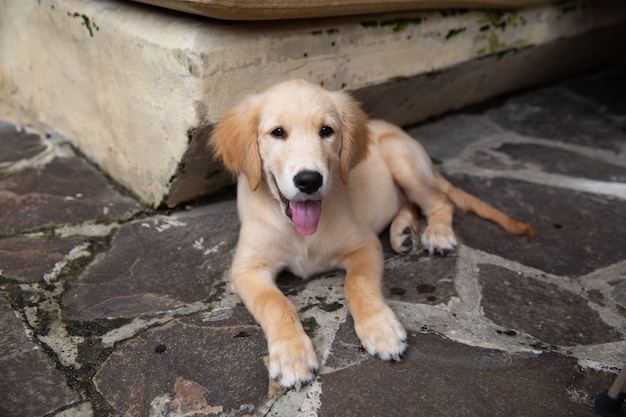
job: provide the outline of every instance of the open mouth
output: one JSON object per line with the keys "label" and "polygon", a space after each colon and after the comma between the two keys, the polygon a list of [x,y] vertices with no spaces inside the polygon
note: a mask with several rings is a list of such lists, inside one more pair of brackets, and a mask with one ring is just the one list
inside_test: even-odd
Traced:
{"label": "open mouth", "polygon": [[321,213],[321,200],[303,200],[299,201],[293,200],[289,200],[279,191],[280,197],[285,206],[285,214],[293,223],[297,231],[302,235],[311,235],[315,233],[317,229]]}

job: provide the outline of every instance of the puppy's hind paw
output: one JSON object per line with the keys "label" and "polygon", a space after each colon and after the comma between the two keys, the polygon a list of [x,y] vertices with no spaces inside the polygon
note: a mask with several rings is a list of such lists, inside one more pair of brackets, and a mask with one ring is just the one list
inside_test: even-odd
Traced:
{"label": "puppy's hind paw", "polygon": [[424,249],[428,251],[432,256],[435,252],[443,255],[448,252],[455,249],[457,245],[457,240],[451,227],[447,225],[437,224],[433,225],[429,225],[424,232],[421,239]]}
{"label": "puppy's hind paw", "polygon": [[403,255],[409,254],[412,251],[416,241],[416,233],[412,232],[410,227],[408,225],[401,233],[397,234],[392,234],[390,237],[390,243],[393,250],[397,253]]}
{"label": "puppy's hind paw", "polygon": [[392,249],[398,254],[405,255],[411,252],[418,242],[418,228],[417,221],[406,215],[398,215],[393,221],[390,226],[390,244]]}

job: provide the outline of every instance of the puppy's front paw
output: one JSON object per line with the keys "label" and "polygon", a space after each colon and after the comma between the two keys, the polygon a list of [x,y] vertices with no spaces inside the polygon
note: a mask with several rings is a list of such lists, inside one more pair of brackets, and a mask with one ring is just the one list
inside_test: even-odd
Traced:
{"label": "puppy's front paw", "polygon": [[434,224],[427,227],[424,232],[421,239],[424,249],[428,251],[431,255],[436,252],[442,254],[454,249],[458,243],[451,227],[444,224]]}
{"label": "puppy's front paw", "polygon": [[385,308],[373,316],[361,322],[355,323],[355,330],[363,346],[368,353],[374,356],[378,356],[383,360],[388,360],[392,359],[396,361],[400,360],[402,354],[406,348],[406,332],[394,314],[389,307],[385,306]]}
{"label": "puppy's front paw", "polygon": [[307,335],[303,333],[289,339],[275,341],[269,344],[269,373],[271,378],[278,380],[281,385],[286,388],[295,387],[298,391],[302,385],[307,383],[312,380],[313,374],[319,367],[317,358],[311,342]]}

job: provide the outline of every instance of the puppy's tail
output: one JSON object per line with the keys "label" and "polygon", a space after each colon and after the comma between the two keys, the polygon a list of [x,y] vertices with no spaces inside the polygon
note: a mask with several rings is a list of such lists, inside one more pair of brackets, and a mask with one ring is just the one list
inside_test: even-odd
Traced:
{"label": "puppy's tail", "polygon": [[533,238],[534,232],[531,226],[517,221],[513,219],[486,203],[454,186],[440,175],[436,175],[438,184],[445,193],[456,206],[465,211],[473,213],[479,217],[497,224],[507,231],[513,234],[526,236],[530,240]]}

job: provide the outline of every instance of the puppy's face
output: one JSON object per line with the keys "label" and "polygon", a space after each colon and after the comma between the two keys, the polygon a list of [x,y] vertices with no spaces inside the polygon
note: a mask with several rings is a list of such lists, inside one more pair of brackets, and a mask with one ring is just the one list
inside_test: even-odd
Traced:
{"label": "puppy's face", "polygon": [[296,84],[288,83],[279,85],[265,93],[259,118],[257,142],[265,178],[272,193],[281,205],[285,213],[293,222],[299,233],[309,235],[315,233],[321,212],[322,202],[332,184],[332,179],[339,168],[339,157],[342,145],[342,124],[340,112],[330,93],[316,86],[305,83]]}
{"label": "puppy's face", "polygon": [[244,173],[254,191],[262,179],[266,182],[271,193],[300,234],[309,235],[315,233],[321,214],[323,200],[333,185],[333,179],[340,177],[344,184],[348,182],[350,169],[366,156],[369,143],[369,136],[366,117],[355,102],[346,94],[338,92],[330,92],[316,85],[297,80],[281,83],[256,96],[252,97],[226,114],[222,122],[217,125],[211,140],[217,154],[232,171]]}

